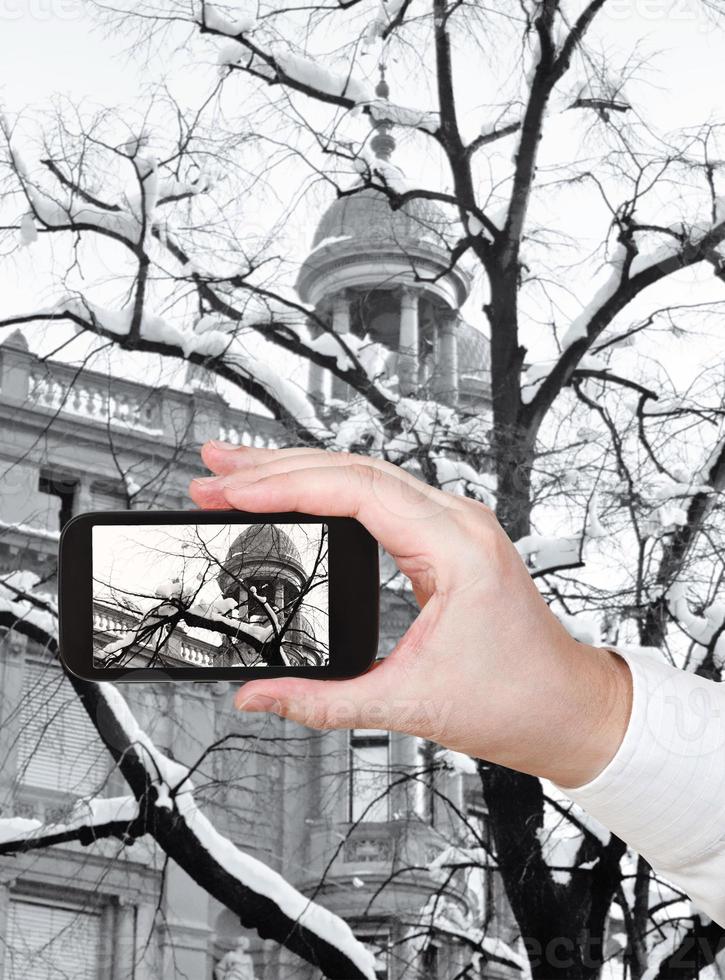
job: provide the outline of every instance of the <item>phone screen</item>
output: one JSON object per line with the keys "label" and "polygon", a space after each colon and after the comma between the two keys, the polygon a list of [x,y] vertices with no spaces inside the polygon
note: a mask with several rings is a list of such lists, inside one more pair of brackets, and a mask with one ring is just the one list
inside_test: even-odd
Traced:
{"label": "phone screen", "polygon": [[324,667],[329,665],[329,635],[328,524],[302,523],[93,525],[92,531],[93,617],[93,663],[96,668],[239,667]]}

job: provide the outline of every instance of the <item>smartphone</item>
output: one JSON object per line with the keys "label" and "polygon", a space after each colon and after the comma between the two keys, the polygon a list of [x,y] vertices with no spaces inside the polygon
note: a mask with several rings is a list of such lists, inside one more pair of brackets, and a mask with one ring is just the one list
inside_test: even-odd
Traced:
{"label": "smartphone", "polygon": [[62,531],[59,547],[59,629],[61,658],[70,671],[83,679],[127,681],[180,680],[246,680],[266,676],[296,676],[331,679],[352,677],[369,669],[377,653],[379,617],[378,547],[374,538],[355,519],[287,513],[257,515],[238,511],[89,512],[73,518]]}

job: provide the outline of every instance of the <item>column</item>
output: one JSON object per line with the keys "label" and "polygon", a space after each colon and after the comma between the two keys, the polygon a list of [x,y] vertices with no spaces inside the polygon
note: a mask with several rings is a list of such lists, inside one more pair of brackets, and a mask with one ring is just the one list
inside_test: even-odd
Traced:
{"label": "column", "polygon": [[419,322],[418,293],[412,289],[404,288],[401,295],[400,329],[399,340],[398,368],[399,388],[402,395],[409,395],[415,392],[417,387]]}
{"label": "column", "polygon": [[[120,896],[118,901],[118,905],[115,911],[115,939],[111,947],[113,951],[111,962],[112,969],[111,974],[112,980],[132,980],[135,973],[135,907],[132,901],[124,896]],[[108,934],[104,928],[104,935]]]}
{"label": "column", "polygon": [[[333,331],[339,335],[349,334],[351,330],[350,301],[344,292],[334,298],[332,310],[332,323]],[[332,396],[342,401],[347,401],[349,397],[349,385],[332,375]]]}
{"label": "column", "polygon": [[[325,405],[329,400],[331,375],[329,371],[313,361],[309,361],[308,374],[308,392],[313,401],[321,405]],[[311,336],[313,340],[320,336],[322,332],[320,327],[315,323],[308,324]]]}
{"label": "column", "polygon": [[456,327],[458,319],[457,313],[451,311],[444,314],[438,327],[436,339],[436,359],[434,381],[434,394],[440,401],[454,406],[458,399],[458,363],[457,332]]}
{"label": "column", "polygon": [[155,934],[155,920],[156,908],[154,902],[141,902],[136,909],[135,948],[134,960],[136,967],[135,980],[152,980],[159,976],[158,969],[159,963],[157,938]]}
{"label": "column", "polygon": [[332,324],[334,332],[338,334],[345,334],[349,333],[351,328],[350,303],[347,296],[344,292],[336,296],[333,302],[333,317]]}

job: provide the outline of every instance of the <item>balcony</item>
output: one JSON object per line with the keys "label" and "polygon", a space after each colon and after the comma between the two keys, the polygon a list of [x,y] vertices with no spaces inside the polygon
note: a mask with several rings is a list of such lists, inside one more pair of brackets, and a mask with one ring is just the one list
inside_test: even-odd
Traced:
{"label": "balcony", "polygon": [[[413,814],[406,818],[382,822],[343,823],[320,825],[312,828],[310,843],[310,857],[305,881],[299,885],[306,890],[323,880],[327,903],[333,902],[335,909],[349,916],[403,914],[417,911],[430,895],[441,890],[441,883],[429,874],[428,865],[452,842]],[[446,895],[466,906],[469,897],[462,874],[457,872],[445,887]],[[380,894],[372,898],[380,887]]]}

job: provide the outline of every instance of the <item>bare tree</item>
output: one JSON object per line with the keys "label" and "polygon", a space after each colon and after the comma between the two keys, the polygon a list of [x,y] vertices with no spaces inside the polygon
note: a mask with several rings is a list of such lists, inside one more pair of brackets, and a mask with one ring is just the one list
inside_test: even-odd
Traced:
{"label": "bare tree", "polygon": [[[4,327],[63,320],[120,348],[184,359],[219,376],[252,397],[303,443],[341,449],[364,448],[410,467],[438,485],[490,501],[495,476],[495,510],[557,614],[579,640],[649,646],[682,668],[721,680],[724,649],[722,497],[725,480],[722,373],[717,363],[683,385],[669,366],[678,336],[697,338],[721,317],[723,221],[721,129],[715,121],[678,133],[657,133],[636,107],[639,56],[618,65],[600,53],[596,34],[607,0],[576,5],[547,0],[510,5],[351,0],[289,7],[262,4],[248,15],[203,3],[102,7],[110,21],[161,50],[214,43],[220,70],[204,100],[190,110],[164,91],[137,121],[62,109],[26,164],[20,121],[6,118],[5,207],[10,242],[52,238],[68,249],[56,306],[2,319]],[[368,334],[334,332],[329,318],[294,295],[279,241],[301,195],[321,185],[347,199],[374,190],[395,213],[411,214],[416,202],[435,204],[441,217],[435,228],[416,218],[447,254],[446,272],[469,265],[480,285],[490,342],[491,425],[472,412],[396,386],[380,367],[380,342]],[[682,910],[681,897],[616,840],[535,778],[481,763],[478,770],[493,832],[494,859],[536,978],[598,976],[608,956],[608,922],[620,920],[627,971],[635,978],[662,956],[661,975],[694,976],[716,957],[723,932]],[[305,359],[349,386],[350,404],[327,411],[270,367],[270,351]],[[395,129],[427,154],[443,180],[411,183],[372,140]],[[420,106],[399,105],[365,79],[364,51],[373,51],[391,77],[399,64],[417,78]],[[290,180],[290,157],[297,183],[262,233],[250,230],[232,203]],[[77,276],[79,262],[94,270],[83,243],[113,252],[113,288]],[[566,123],[580,151],[541,159],[548,132]],[[571,220],[585,188],[597,233],[593,246]],[[529,355],[535,333],[548,337],[548,357]],[[153,133],[154,119],[174,116],[176,132]],[[132,766],[130,783],[138,799],[148,792]],[[489,92],[479,97],[475,72],[462,73],[472,62]],[[713,29],[719,29],[717,5],[706,5]],[[411,254],[414,280],[427,281]],[[99,695],[83,687],[78,693],[96,703]],[[545,205],[556,200],[556,221]]]}

